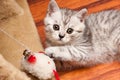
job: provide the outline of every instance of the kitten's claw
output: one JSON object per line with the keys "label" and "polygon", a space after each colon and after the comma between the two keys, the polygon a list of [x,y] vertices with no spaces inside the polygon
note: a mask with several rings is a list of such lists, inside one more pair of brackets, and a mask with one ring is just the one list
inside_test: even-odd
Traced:
{"label": "kitten's claw", "polygon": [[53,58],[54,58],[53,54],[52,54],[48,57]]}
{"label": "kitten's claw", "polygon": [[51,58],[54,58],[54,49],[53,51],[52,47],[47,48],[45,50],[45,54]]}

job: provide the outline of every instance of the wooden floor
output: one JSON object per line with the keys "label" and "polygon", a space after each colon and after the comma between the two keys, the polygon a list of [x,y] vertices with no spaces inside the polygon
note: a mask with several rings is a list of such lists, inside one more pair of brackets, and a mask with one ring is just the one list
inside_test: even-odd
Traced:
{"label": "wooden floor", "polygon": [[[104,64],[100,65],[94,67],[81,69],[69,72],[67,72],[61,75],[61,80],[120,80],[120,63],[116,62],[108,64]],[[60,7],[66,7],[71,9],[78,10],[85,7],[86,8],[88,9],[88,14],[89,14],[103,10],[110,9],[120,9],[120,0],[56,0]],[[36,25],[38,30],[38,32],[41,38],[43,46],[44,44],[45,39],[44,28],[43,19],[45,15],[47,8],[49,0],[28,0],[28,1],[30,8],[31,11]]]}

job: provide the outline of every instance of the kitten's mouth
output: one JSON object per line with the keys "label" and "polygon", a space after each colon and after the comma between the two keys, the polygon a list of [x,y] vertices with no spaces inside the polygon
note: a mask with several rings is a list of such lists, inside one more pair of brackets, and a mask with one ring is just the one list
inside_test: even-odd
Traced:
{"label": "kitten's mouth", "polygon": [[62,39],[58,39],[58,42],[61,43],[63,42]]}
{"label": "kitten's mouth", "polygon": [[56,40],[57,43],[62,44],[64,43],[63,39],[60,39],[60,38]]}
{"label": "kitten's mouth", "polygon": [[61,44],[64,44],[68,42],[66,42],[62,39],[58,39],[58,41],[57,42]]}
{"label": "kitten's mouth", "polygon": [[63,42],[65,41],[63,39],[65,38],[59,38],[58,41]]}
{"label": "kitten's mouth", "polygon": [[60,41],[62,41],[62,38],[57,39]]}

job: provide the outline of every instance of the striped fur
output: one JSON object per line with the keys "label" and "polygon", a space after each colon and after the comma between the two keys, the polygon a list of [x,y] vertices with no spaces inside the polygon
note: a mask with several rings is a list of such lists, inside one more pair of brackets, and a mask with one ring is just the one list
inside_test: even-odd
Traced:
{"label": "striped fur", "polygon": [[[79,11],[70,10],[70,9],[59,8],[57,4],[54,0],[51,0],[49,4],[48,11],[44,21],[46,28],[45,26],[46,31],[47,43],[48,48],[45,49],[47,55],[54,57],[56,62],[56,67],[57,65],[58,70],[69,70],[83,66],[91,66],[102,63],[111,62],[116,60],[120,60],[119,57],[120,59],[120,11],[116,10],[113,10],[103,11],[86,16],[85,15],[87,11],[85,10],[87,9],[83,9]],[[58,24],[60,28],[60,30],[56,31],[52,28],[54,24]],[[70,34],[67,33],[68,28],[72,28],[73,30],[74,31]],[[64,38],[60,39],[59,35],[63,34],[61,35],[65,34]]]}

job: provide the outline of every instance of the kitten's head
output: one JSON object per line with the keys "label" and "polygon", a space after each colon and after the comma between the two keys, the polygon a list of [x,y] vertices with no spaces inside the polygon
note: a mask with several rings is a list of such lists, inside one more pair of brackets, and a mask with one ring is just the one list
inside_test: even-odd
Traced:
{"label": "kitten's head", "polygon": [[46,35],[48,39],[58,43],[61,44],[69,43],[69,42],[73,41],[77,38],[83,35],[85,27],[84,21],[85,15],[87,12],[87,10],[85,9],[83,9],[79,11],[75,11],[68,9],[60,9],[57,4],[55,0],[51,0],[48,6],[48,9],[47,14],[44,20],[45,27],[46,33]]}

